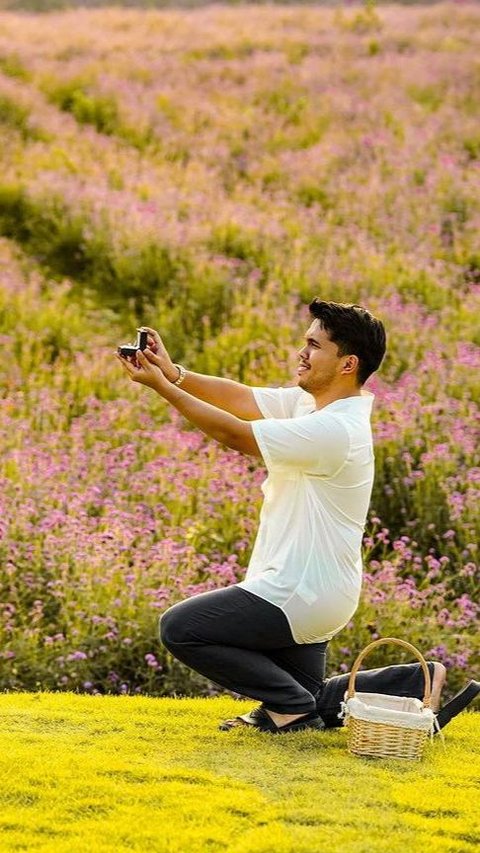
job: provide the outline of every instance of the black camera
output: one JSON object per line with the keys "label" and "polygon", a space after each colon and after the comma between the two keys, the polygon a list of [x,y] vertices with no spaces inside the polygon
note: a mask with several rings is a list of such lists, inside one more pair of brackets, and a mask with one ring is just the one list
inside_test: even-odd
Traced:
{"label": "black camera", "polygon": [[141,329],[137,329],[137,339],[135,344],[128,344],[119,346],[117,352],[118,350],[119,355],[125,358],[136,356],[136,353],[140,350],[142,351],[146,349],[147,345],[147,331]]}

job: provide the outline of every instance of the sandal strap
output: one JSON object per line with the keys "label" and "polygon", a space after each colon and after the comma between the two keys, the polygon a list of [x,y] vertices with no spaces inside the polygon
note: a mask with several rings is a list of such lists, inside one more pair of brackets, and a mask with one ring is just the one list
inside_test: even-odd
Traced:
{"label": "sandal strap", "polygon": [[278,728],[270,716],[264,708],[258,708],[256,710],[254,722],[250,724],[262,731],[277,732]]}

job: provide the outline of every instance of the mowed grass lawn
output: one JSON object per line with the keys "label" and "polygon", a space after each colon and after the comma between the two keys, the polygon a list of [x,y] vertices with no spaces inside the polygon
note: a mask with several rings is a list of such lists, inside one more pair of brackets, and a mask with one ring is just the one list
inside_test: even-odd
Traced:
{"label": "mowed grass lawn", "polygon": [[204,699],[95,696],[50,693],[1,695],[0,699],[0,749],[1,771],[0,850],[57,851],[221,851],[232,853],[316,853],[360,853],[422,851],[474,853],[480,840],[479,789],[480,714],[465,711],[445,731],[445,750],[437,737],[429,746],[422,763],[360,759],[346,752],[346,731],[308,732],[274,736],[249,729],[221,732],[216,727],[221,720],[250,709],[253,702],[225,697]]}

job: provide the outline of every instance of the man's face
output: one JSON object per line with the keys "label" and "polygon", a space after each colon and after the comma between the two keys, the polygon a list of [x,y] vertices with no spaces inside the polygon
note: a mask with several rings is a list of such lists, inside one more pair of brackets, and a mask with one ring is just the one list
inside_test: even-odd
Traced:
{"label": "man's face", "polygon": [[329,340],[327,332],[321,326],[319,320],[315,319],[305,334],[305,344],[298,353],[300,363],[297,370],[298,384],[303,390],[313,394],[317,393],[331,386],[335,379],[340,375],[345,362],[345,356],[338,356],[338,348],[336,344]]}

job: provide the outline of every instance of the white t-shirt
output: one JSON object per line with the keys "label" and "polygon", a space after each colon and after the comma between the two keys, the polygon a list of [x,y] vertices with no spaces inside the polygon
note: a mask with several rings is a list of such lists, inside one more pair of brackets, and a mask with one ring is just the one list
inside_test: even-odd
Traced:
{"label": "white t-shirt", "polygon": [[264,496],[258,531],[245,579],[237,585],[282,608],[287,618],[296,643],[312,643],[329,639],[347,624],[357,607],[362,583],[361,545],[373,485],[374,459],[370,419],[374,395],[370,392],[338,400],[316,411],[314,397],[299,387],[283,388],[265,388],[253,387],[256,402],[265,419],[252,421],[251,426],[268,471],[268,477],[261,486]]}

